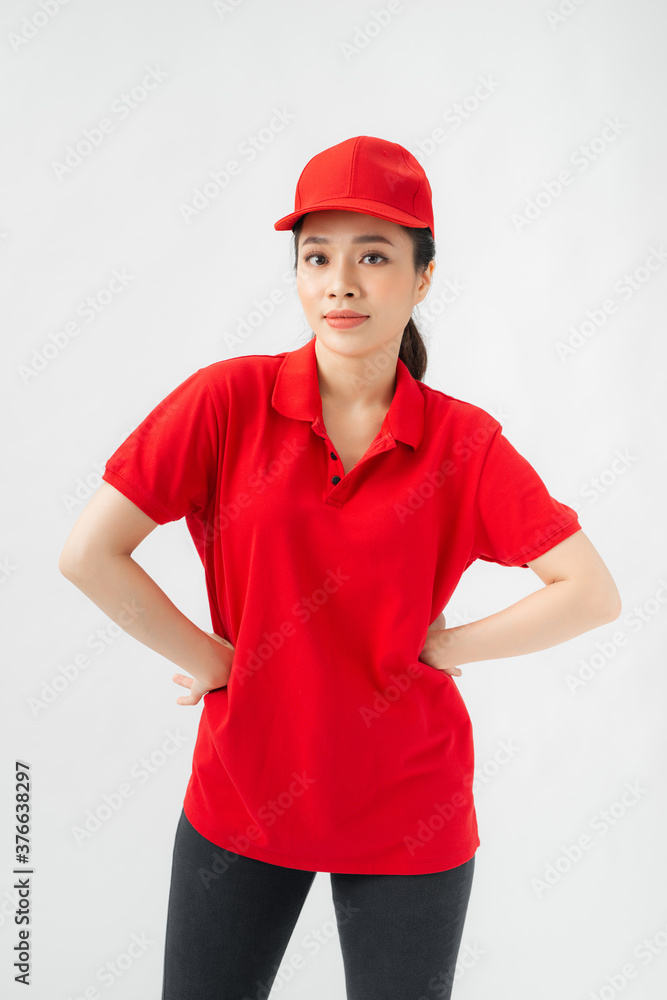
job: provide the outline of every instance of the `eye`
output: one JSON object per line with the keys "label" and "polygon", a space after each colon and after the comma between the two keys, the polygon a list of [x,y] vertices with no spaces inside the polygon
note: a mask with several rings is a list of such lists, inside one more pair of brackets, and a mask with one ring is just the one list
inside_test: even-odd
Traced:
{"label": "eye", "polygon": [[[363,255],[362,260],[371,257],[375,258],[379,261],[387,260],[388,258],[382,254],[375,252],[370,252]],[[323,254],[316,252],[311,252],[303,258],[304,263],[311,261],[315,258],[326,259]]]}

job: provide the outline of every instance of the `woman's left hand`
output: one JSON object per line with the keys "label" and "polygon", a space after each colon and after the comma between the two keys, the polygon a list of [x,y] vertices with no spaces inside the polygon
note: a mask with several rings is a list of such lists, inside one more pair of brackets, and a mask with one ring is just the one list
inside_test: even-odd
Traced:
{"label": "woman's left hand", "polygon": [[454,663],[448,662],[446,646],[443,642],[442,632],[446,631],[446,618],[442,612],[428,628],[426,640],[418,658],[421,661],[452,676],[462,676],[462,671]]}

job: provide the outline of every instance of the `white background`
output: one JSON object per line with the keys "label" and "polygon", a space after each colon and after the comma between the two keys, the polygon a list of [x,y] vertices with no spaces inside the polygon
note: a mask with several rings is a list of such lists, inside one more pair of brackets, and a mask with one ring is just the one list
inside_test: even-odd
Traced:
{"label": "white background", "polygon": [[[225,357],[294,350],[311,336],[290,277],[293,237],[272,224],[293,209],[296,180],[310,156],[348,137],[366,133],[402,143],[421,160],[433,187],[437,252],[434,286],[417,316],[430,352],[426,383],[491,411],[557,499],[574,507],[622,592],[623,612],[617,621],[538,654],[466,665],[457,683],[473,720],[478,778],[476,799],[481,841],[453,996],[458,1000],[487,997],[655,1000],[667,983],[667,909],[665,905],[664,630],[667,572],[664,526],[664,420],[657,393],[664,384],[667,220],[665,193],[665,7],[657,0],[352,3],[153,0],[5,2],[0,11],[3,105],[0,222],[5,483],[1,542],[5,695],[2,701],[0,885],[0,986],[5,996],[49,1000],[97,996],[159,1000],[171,855],[201,709],[177,706],[172,664],[126,634],[107,634],[112,622],[56,569],[59,552],[111,453],[158,401],[196,369]],[[317,874],[270,996],[344,998],[344,980],[327,873]],[[153,532],[136,557],[184,613],[207,631],[211,628],[201,566],[183,520]],[[32,987],[14,985],[14,760],[30,762],[32,778]],[[489,615],[542,585],[531,572],[478,562],[467,571],[446,611],[449,626]],[[87,818],[128,780],[134,793],[89,837],[76,839]],[[109,986],[97,971],[123,958],[134,934],[153,943]],[[241,165],[237,173],[185,219],[196,193],[232,158]],[[104,117],[114,124],[76,165],[57,166]],[[279,290],[284,300],[257,323],[257,305]],[[104,295],[114,269],[131,277],[119,294]],[[170,733],[185,738],[176,754],[160,755]],[[78,310],[90,295],[101,309],[90,322]],[[585,834],[591,846],[574,862],[566,854]],[[254,134],[262,147],[251,160],[243,151]],[[131,778],[152,754],[154,774]],[[78,672],[67,667],[83,652],[91,664]],[[117,109],[132,91],[137,105],[127,114]],[[572,182],[558,191],[557,175],[568,168]],[[288,970],[300,954],[306,967],[289,977]],[[623,803],[626,785],[640,790]],[[98,629],[107,640],[92,651]]]}

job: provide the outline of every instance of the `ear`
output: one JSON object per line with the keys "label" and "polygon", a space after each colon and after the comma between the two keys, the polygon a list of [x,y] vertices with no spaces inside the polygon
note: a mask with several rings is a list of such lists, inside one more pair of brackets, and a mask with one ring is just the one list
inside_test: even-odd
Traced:
{"label": "ear", "polygon": [[433,273],[435,266],[435,260],[431,260],[425,270],[420,276],[417,292],[417,297],[415,301],[415,305],[423,301],[427,295],[431,286]]}

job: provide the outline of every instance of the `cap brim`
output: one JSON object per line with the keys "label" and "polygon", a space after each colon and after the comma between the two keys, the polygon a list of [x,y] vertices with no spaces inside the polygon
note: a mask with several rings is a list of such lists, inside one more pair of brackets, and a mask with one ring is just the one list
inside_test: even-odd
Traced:
{"label": "cap brim", "polygon": [[330,210],[338,210],[356,212],[362,214],[367,214],[413,228],[427,228],[427,223],[397,209],[393,209],[377,202],[355,199],[354,202],[340,200],[311,206],[285,216],[274,223],[274,229],[280,231],[291,230],[297,221],[304,215],[311,212]]}

